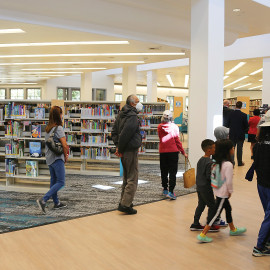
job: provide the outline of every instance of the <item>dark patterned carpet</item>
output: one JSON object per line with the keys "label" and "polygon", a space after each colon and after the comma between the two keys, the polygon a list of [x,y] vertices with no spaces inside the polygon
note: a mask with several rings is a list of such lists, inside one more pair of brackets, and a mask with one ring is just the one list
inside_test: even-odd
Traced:
{"label": "dark patterned carpet", "polygon": [[[46,209],[47,215],[42,215],[35,201],[40,195],[38,194],[0,191],[0,233],[8,232],[67,220],[114,210],[117,209],[120,196],[121,185],[112,182],[122,181],[122,177],[93,176],[66,175],[66,187],[59,192],[59,197],[61,201],[67,203],[68,207],[60,210],[52,210],[53,204],[52,200],[48,201]],[[164,196],[162,194],[159,165],[140,165],[139,170],[139,179],[149,182],[140,184],[139,185],[135,196],[134,205],[138,205],[163,200]],[[178,177],[175,192],[177,196],[181,196],[195,192],[195,188],[184,189],[182,177]],[[110,186],[114,189],[103,190],[92,187],[94,185]],[[179,171],[183,171],[184,168],[183,159],[180,159],[179,167]]]}

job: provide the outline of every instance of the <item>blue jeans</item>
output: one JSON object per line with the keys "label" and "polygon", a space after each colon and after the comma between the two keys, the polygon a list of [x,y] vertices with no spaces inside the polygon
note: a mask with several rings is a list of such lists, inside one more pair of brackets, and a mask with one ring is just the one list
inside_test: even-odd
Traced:
{"label": "blue jeans", "polygon": [[50,182],[50,189],[45,195],[43,198],[44,202],[48,201],[52,196],[53,201],[55,204],[59,204],[59,200],[57,194],[57,192],[65,186],[65,168],[64,161],[61,159],[59,159],[50,165],[49,166],[50,173],[51,177]]}
{"label": "blue jeans", "polygon": [[266,242],[268,242],[270,237],[270,189],[268,188],[263,187],[257,184],[259,196],[265,213],[264,219],[261,225],[261,226],[258,237],[257,246],[258,248],[262,248],[265,247]]}

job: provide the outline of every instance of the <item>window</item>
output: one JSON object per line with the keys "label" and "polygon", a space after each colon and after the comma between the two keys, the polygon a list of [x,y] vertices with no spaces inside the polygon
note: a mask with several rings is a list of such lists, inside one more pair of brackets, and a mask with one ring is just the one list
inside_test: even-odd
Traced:
{"label": "window", "polygon": [[10,89],[10,95],[11,99],[24,99],[24,89]]}
{"label": "window", "polygon": [[58,88],[57,91],[57,99],[60,100],[68,100],[68,89],[66,88]]}
{"label": "window", "polygon": [[92,100],[95,101],[106,101],[106,89],[101,89],[93,88],[92,91]]}
{"label": "window", "polygon": [[80,89],[71,89],[71,100],[74,101],[80,101]]}
{"label": "window", "polygon": [[186,107],[185,111],[188,111],[189,99],[188,95],[187,97],[186,95]]}
{"label": "window", "polygon": [[6,97],[6,89],[0,89],[0,99],[5,99]]}
{"label": "window", "polygon": [[122,101],[122,94],[115,94],[115,101]]}
{"label": "window", "polygon": [[170,105],[170,111],[173,111],[174,109],[174,96],[167,96],[167,100]]}
{"label": "window", "polygon": [[138,98],[140,102],[147,102],[147,96],[145,95],[136,95]]}
{"label": "window", "polygon": [[27,89],[27,99],[41,99],[41,89]]}

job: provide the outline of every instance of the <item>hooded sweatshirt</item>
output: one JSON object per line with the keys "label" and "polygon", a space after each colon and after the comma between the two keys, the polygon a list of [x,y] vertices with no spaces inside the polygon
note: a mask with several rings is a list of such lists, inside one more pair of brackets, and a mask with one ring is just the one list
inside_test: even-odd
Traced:
{"label": "hooded sweatshirt", "polygon": [[142,137],[140,133],[140,121],[138,117],[136,108],[126,104],[121,110],[118,115],[113,126],[112,131],[112,139],[118,150],[119,153],[128,152],[138,151],[138,149],[142,143]]}
{"label": "hooded sweatshirt", "polygon": [[160,141],[159,147],[159,151],[160,153],[177,152],[181,152],[184,156],[185,152],[179,139],[179,128],[174,123],[170,122],[168,123],[163,123],[159,124],[158,129],[158,133]]}

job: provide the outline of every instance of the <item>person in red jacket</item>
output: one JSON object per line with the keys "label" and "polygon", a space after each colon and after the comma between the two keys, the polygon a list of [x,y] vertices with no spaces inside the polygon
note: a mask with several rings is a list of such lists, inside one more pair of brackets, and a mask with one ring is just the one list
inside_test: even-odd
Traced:
{"label": "person in red jacket", "polygon": [[251,144],[250,148],[251,152],[251,159],[253,159],[253,147],[256,143],[257,126],[260,121],[260,110],[255,108],[253,112],[254,116],[250,118],[248,123],[249,125],[248,138],[248,142],[252,143]]}
{"label": "person in red jacket", "polygon": [[[178,164],[179,152],[186,157],[188,157],[183,148],[181,143],[179,139],[179,130],[178,126],[174,124],[171,111],[168,110],[164,111],[161,124],[159,124],[158,129],[158,134],[160,141],[159,146],[161,175],[163,191],[163,195],[167,197],[172,200],[177,199],[174,193],[174,189],[176,184],[176,176],[178,169]],[[169,175],[169,193],[168,190],[168,173]]]}

